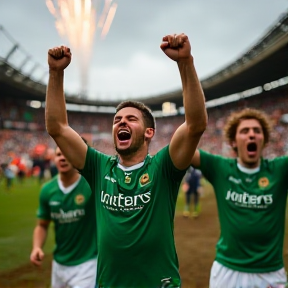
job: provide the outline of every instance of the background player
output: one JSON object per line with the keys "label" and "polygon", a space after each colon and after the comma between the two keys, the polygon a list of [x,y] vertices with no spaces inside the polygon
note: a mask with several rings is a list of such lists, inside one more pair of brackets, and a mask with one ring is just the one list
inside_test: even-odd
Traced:
{"label": "background player", "polygon": [[237,158],[226,158],[208,153],[201,150],[197,150],[192,160],[192,165],[200,169],[205,177],[214,187],[217,202],[221,233],[216,248],[216,258],[211,269],[210,280],[210,288],[223,287],[243,288],[254,287],[267,287],[281,281],[286,281],[286,275],[283,262],[283,246],[286,203],[288,183],[288,156],[279,157],[269,160],[262,158],[262,152],[269,139],[270,123],[266,114],[259,110],[247,108],[239,112],[232,113],[228,119],[224,128],[224,133],[231,146],[237,155]]}
{"label": "background player", "polygon": [[59,174],[44,185],[41,190],[39,207],[37,215],[39,219],[33,234],[33,248],[30,257],[31,262],[37,266],[41,265],[44,255],[43,248],[47,235],[50,222],[54,221],[56,247],[53,254],[54,258],[52,265],[52,273],[51,282],[52,288],[72,287],[85,288],[94,288],[96,279],[97,255],[96,226],[94,202],[90,187],[87,182],[67,160],[62,153],[58,146],[56,149],[55,161]]}
{"label": "background player", "polygon": [[183,183],[182,188],[185,194],[185,204],[183,214],[184,217],[189,217],[191,214],[191,198],[193,198],[193,209],[192,216],[195,218],[199,216],[200,208],[199,202],[200,192],[201,182],[200,184],[201,175],[202,175],[200,171],[195,169],[191,166],[186,173]]}

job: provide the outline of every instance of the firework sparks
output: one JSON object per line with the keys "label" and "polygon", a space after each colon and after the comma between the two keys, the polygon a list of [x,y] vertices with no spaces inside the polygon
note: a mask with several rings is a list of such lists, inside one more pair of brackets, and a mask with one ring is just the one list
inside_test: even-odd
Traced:
{"label": "firework sparks", "polygon": [[89,65],[91,57],[94,39],[94,36],[99,29],[103,40],[108,33],[114,18],[118,4],[112,2],[112,0],[105,0],[102,11],[98,12],[99,10],[92,0],[46,0],[46,4],[49,11],[56,19],[56,23],[55,23],[57,30],[61,37],[67,38],[71,46],[73,53],[76,57],[79,63],[81,76],[81,94],[85,95],[87,90]]}

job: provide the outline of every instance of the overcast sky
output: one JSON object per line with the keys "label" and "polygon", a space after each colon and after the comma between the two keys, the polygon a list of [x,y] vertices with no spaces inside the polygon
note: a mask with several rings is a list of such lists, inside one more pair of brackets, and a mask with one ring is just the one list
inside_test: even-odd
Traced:
{"label": "overcast sky", "polygon": [[[176,63],[166,57],[159,47],[163,36],[167,34],[184,32],[188,35],[191,43],[196,68],[200,79],[210,76],[240,56],[261,37],[262,37],[288,8],[288,0],[121,0],[114,0],[118,5],[116,13],[110,30],[105,39],[101,40],[98,32],[95,38],[89,71],[87,94],[90,99],[119,99],[152,96],[179,89],[181,85],[178,69]],[[44,0],[1,0],[0,5],[0,23],[5,29],[21,46],[24,50],[33,55],[33,60],[39,62],[47,71],[47,49],[63,44],[70,46],[67,40],[60,37],[55,26],[55,19],[48,10]],[[81,90],[78,61],[74,57],[65,74],[65,91],[76,94]],[[1,44],[3,36],[0,40],[0,55],[6,52]]]}

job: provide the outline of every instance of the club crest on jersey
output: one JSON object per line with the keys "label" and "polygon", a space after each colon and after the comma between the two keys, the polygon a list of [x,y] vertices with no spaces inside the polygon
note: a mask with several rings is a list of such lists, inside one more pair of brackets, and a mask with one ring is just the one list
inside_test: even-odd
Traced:
{"label": "club crest on jersey", "polygon": [[258,184],[260,188],[265,188],[269,185],[269,181],[267,177],[263,177],[258,180]]}
{"label": "club crest on jersey", "polygon": [[77,195],[76,195],[75,199],[75,203],[78,205],[82,204],[83,202],[84,204],[85,199],[84,195],[80,194],[79,194]]}
{"label": "club crest on jersey", "polygon": [[131,181],[131,177],[130,177],[127,175],[126,174],[124,182],[127,184],[129,184]]}
{"label": "club crest on jersey", "polygon": [[141,186],[143,186],[149,183],[150,181],[150,179],[148,173],[146,173],[142,175],[139,180]]}

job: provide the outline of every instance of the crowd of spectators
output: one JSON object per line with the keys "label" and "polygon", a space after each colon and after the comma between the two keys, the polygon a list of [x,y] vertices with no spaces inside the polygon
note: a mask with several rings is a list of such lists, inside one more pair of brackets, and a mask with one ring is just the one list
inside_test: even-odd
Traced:
{"label": "crowd of spectators", "polygon": [[[44,113],[44,108],[35,109],[27,106],[25,101],[12,101],[4,98],[1,102],[0,109],[0,152],[1,165],[9,164],[14,158],[21,159],[29,169],[33,168],[33,160],[43,157],[47,169],[49,165],[49,159],[46,152],[55,149],[55,143],[45,130]],[[199,146],[209,152],[228,156],[232,156],[232,152],[229,145],[223,139],[222,133],[226,118],[231,111],[235,111],[247,107],[252,107],[266,111],[273,123],[270,143],[265,150],[264,156],[268,158],[288,154],[288,100],[287,93],[274,92],[242,99],[242,100],[208,109],[209,120],[207,128],[200,141]],[[68,116],[69,124],[82,136],[86,138],[91,145],[100,151],[111,155],[115,153],[112,141],[112,129],[113,114],[78,112],[69,111]],[[156,134],[151,143],[150,152],[152,155],[164,146],[168,144],[175,130],[185,120],[183,115],[162,117],[156,119]],[[41,154],[37,149],[41,149]]]}

